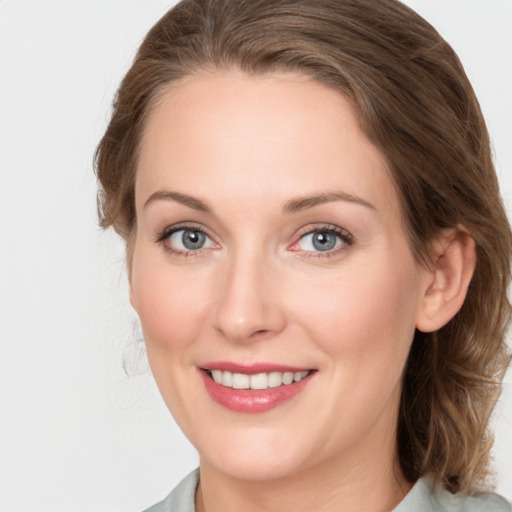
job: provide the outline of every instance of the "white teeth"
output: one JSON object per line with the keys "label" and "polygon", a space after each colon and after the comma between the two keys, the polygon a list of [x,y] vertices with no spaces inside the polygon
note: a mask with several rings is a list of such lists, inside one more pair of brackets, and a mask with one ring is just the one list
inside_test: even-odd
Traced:
{"label": "white teeth", "polygon": [[232,383],[232,387],[235,389],[249,389],[249,377],[248,375],[235,373],[234,375],[233,373]]}
{"label": "white teeth", "polygon": [[222,371],[218,370],[212,370],[212,377],[215,382],[219,384],[222,383]]}
{"label": "white teeth", "polygon": [[222,372],[222,385],[229,387],[232,387],[233,383],[233,374],[230,372],[224,371],[226,372]]}
{"label": "white teeth", "polygon": [[268,380],[268,384],[270,388],[272,388],[280,386],[283,384],[283,374],[280,372],[271,372],[269,375]]}
{"label": "white teeth", "polygon": [[294,381],[297,382],[301,380],[308,375],[309,372],[308,371],[304,371],[302,372],[298,372],[294,373]]}
{"label": "white teeth", "polygon": [[267,389],[268,385],[268,378],[267,374],[263,373],[261,374],[251,375],[250,378],[250,388],[253,389],[258,389],[262,390]]}
{"label": "white teeth", "polygon": [[285,372],[282,379],[283,384],[287,385],[292,383],[294,379],[294,375],[293,372]]}
{"label": "white teeth", "polygon": [[268,388],[274,388],[283,385],[289,385],[295,382],[298,382],[309,375],[310,371],[294,372],[275,372],[254,374],[250,375],[218,370],[211,370],[211,377],[217,384],[236,389],[242,389],[264,390]]}

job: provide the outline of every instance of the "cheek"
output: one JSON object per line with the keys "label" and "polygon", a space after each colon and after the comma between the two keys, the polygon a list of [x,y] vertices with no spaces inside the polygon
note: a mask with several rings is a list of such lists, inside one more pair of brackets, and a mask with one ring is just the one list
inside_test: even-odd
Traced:
{"label": "cheek", "polygon": [[314,333],[314,338],[324,351],[335,357],[339,357],[342,365],[373,364],[377,367],[396,368],[400,372],[407,356],[414,333],[418,298],[417,280],[414,263],[410,261],[394,262],[381,258],[377,267],[374,262],[351,267],[350,272],[343,272],[336,278],[320,281],[314,286],[309,286],[307,293],[294,295],[308,298],[296,305],[300,317],[309,331]]}
{"label": "cheek", "polygon": [[139,316],[149,354],[152,350],[169,351],[180,349],[196,339],[203,320],[206,314],[208,302],[208,292],[207,281],[202,275],[193,274],[186,269],[174,268],[166,262],[136,253],[134,259],[132,278],[133,305]]}

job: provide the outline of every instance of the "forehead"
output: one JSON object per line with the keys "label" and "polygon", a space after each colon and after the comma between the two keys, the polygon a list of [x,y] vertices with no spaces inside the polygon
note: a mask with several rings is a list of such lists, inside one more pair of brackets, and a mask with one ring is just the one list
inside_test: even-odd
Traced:
{"label": "forehead", "polygon": [[157,188],[168,187],[187,193],[191,191],[200,196],[228,198],[243,191],[256,198],[260,192],[268,200],[281,197],[340,189],[347,194],[366,195],[365,200],[377,204],[398,207],[396,194],[390,180],[383,155],[374,147],[361,130],[352,103],[340,93],[303,75],[288,72],[255,76],[233,71],[222,73],[193,75],[170,86],[155,105],[146,125],[142,140],[136,187],[136,195],[138,204]]}

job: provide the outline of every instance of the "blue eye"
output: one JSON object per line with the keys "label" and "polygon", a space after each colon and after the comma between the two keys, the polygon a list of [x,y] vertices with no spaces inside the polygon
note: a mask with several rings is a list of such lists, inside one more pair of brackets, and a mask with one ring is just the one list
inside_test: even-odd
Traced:
{"label": "blue eye", "polygon": [[178,251],[197,251],[204,248],[214,247],[215,245],[211,239],[203,232],[199,230],[182,228],[183,229],[178,229],[167,235],[167,242],[171,249]]}
{"label": "blue eye", "polygon": [[335,251],[344,245],[351,245],[352,241],[351,236],[346,232],[333,229],[318,229],[302,235],[296,246],[299,250],[307,252],[330,252]]}

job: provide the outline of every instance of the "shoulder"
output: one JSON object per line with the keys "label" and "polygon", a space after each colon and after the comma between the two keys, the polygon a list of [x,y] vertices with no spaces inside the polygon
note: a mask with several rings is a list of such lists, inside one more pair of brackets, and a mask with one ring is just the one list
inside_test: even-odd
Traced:
{"label": "shoulder", "polygon": [[143,512],[195,512],[195,507],[194,503],[196,490],[199,480],[199,470],[196,469],[184,478],[165,499],[146,510]]}
{"label": "shoulder", "polygon": [[[460,494],[454,495],[443,489],[434,487],[434,479],[428,476],[420,479],[401,503],[392,512],[512,512],[512,506],[503,498],[495,494],[486,493],[468,496]],[[162,501],[149,508],[144,512],[195,512],[194,502],[196,489],[199,481],[199,470],[196,469],[181,481],[171,493]]]}
{"label": "shoulder", "polygon": [[394,512],[411,512],[420,510],[423,512],[512,512],[512,506],[503,498],[495,494],[485,493],[472,495],[456,494],[452,494],[444,489],[434,486],[434,478],[427,476],[420,479],[402,502],[398,506]]}
{"label": "shoulder", "polygon": [[439,506],[439,511],[454,512],[512,512],[512,506],[503,498],[495,494],[485,493],[470,496],[464,495],[454,495],[446,491],[442,491],[439,495],[434,494],[434,499],[436,499]]}

